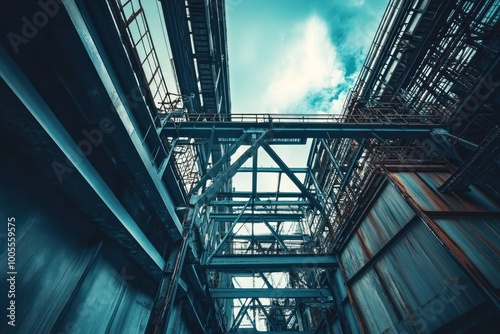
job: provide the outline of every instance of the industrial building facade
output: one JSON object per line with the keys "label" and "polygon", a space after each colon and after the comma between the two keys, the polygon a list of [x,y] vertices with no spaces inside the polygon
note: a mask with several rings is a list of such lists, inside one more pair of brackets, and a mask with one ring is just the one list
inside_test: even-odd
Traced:
{"label": "industrial building facade", "polygon": [[[225,0],[159,0],[170,55],[162,54],[155,47],[143,0],[21,0],[0,6],[0,153],[1,273],[2,333],[496,333],[500,327],[500,127],[500,0],[390,0],[360,74],[338,114],[239,114],[231,111]],[[311,147],[304,166],[294,166],[280,152],[283,147]],[[168,57],[175,75],[175,89],[169,83],[160,59]],[[265,156],[274,163],[270,168],[259,165],[259,156]],[[236,178],[248,179],[248,189],[236,187]],[[272,191],[261,185],[272,179]]]}

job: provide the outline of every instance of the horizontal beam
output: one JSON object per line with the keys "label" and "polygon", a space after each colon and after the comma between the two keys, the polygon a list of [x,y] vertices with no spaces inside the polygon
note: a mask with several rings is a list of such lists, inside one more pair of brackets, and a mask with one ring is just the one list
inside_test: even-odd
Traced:
{"label": "horizontal beam", "polygon": [[232,333],[238,334],[259,334],[263,333],[263,334],[267,333],[272,334],[314,334],[317,332],[313,331],[260,331],[253,329],[239,329],[235,332],[231,332],[231,333],[227,332],[226,334],[234,334]]}
{"label": "horizontal beam", "polygon": [[87,158],[82,156],[81,152],[74,140],[29,80],[8,54],[4,48],[0,45],[0,76],[24,104],[45,131],[59,148],[66,156],[71,165],[76,169],[102,201],[113,214],[124,229],[137,244],[137,250],[142,249],[147,256],[162,270],[165,266],[165,260],[141,229],[130,214],[125,208],[91,162]]}
{"label": "horizontal beam", "polygon": [[[275,197],[282,198],[304,198],[304,195],[300,192],[257,192],[256,195],[257,198],[266,198],[270,197],[277,198]],[[246,191],[238,191],[234,192],[218,192],[218,198],[247,198],[252,196],[252,192]]]}
{"label": "horizontal beam", "polygon": [[296,254],[270,255],[236,255],[214,256],[209,263],[204,264],[205,269],[216,269],[222,271],[252,271],[256,270],[267,271],[285,271],[298,270],[310,268],[330,268],[338,266],[337,258],[331,255],[324,255],[312,254],[308,255]]}
{"label": "horizontal beam", "polygon": [[163,129],[163,134],[170,137],[209,138],[213,130],[215,139],[220,143],[226,142],[229,143],[240,137],[244,133],[251,131],[260,131],[271,130],[273,134],[272,138],[275,140],[298,140],[306,138],[321,138],[325,139],[338,138],[370,138],[379,137],[383,139],[394,138],[410,138],[425,137],[429,136],[432,130],[442,126],[426,124],[392,124],[348,123],[330,123],[326,122],[302,123],[287,122],[273,123],[256,123],[252,122],[244,123],[240,122],[194,121],[185,121],[180,123],[168,122]]}
{"label": "horizontal beam", "polygon": [[[252,202],[252,205],[259,206],[293,206],[310,205],[310,202],[305,200],[291,201],[285,201],[265,200],[257,200]],[[210,202],[209,201],[209,205],[216,206],[244,206],[246,203],[246,201],[221,200],[220,200],[214,200]]]}
{"label": "horizontal beam", "polygon": [[[255,222],[262,222],[262,218],[269,222],[298,221],[303,218],[304,214],[257,214],[253,215],[250,213],[246,214],[242,214],[240,218],[239,216],[238,222],[252,222],[252,216]],[[233,221],[238,218],[239,214],[213,213],[215,214],[210,214],[209,218],[217,221],[222,222]]]}
{"label": "horizontal beam", "polygon": [[443,185],[438,189],[442,192],[459,191],[464,191],[483,175],[487,174],[494,164],[496,164],[500,156],[500,127],[496,127],[485,138],[467,160],[459,168],[453,175],[449,177]]}
{"label": "horizontal beam", "polygon": [[262,288],[233,288],[235,289],[227,288],[213,288],[209,290],[212,298],[228,299],[247,298],[319,298],[332,296],[328,289],[318,289],[296,288],[278,288],[274,289]]}
{"label": "horizontal beam", "polygon": [[[276,241],[276,239],[274,235],[270,234],[266,235],[234,235],[231,239],[238,240],[253,240],[251,239],[261,242],[271,242]],[[298,234],[292,234],[284,235],[278,234],[281,240],[285,241],[296,240],[305,240],[303,239],[309,236]]]}
{"label": "horizontal beam", "polygon": [[[258,167],[257,170],[260,173],[282,173],[284,172],[281,168],[275,167]],[[308,168],[288,168],[294,173],[307,173],[311,170]],[[246,167],[242,167],[237,171],[240,172],[252,172],[254,168]]]}

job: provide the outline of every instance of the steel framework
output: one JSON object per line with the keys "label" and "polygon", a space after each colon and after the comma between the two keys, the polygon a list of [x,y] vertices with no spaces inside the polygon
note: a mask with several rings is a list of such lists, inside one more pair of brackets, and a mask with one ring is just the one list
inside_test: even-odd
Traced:
{"label": "steel framework", "polygon": [[[199,288],[199,294],[212,299],[219,327],[226,332],[239,332],[246,327],[253,329],[311,331],[326,325],[334,300],[327,283],[327,271],[337,266],[335,247],[345,230],[362,194],[367,191],[376,172],[376,164],[447,164],[463,167],[443,186],[443,191],[466,188],[479,177],[470,166],[479,159],[484,160],[482,171],[494,165],[498,158],[498,133],[499,118],[493,93],[498,85],[500,2],[493,0],[465,1],[440,1],[434,0],[390,1],[358,80],[350,92],[340,115],[232,114],[230,110],[224,1],[181,0],[161,1],[180,92],[176,95],[170,93],[165,83],[140,1],[114,1],[108,0],[129,55],[134,56],[135,69],[149,88],[147,98],[150,105],[160,104],[162,108],[152,108],[148,125],[143,132],[142,144],[147,147],[159,177],[169,170],[178,186],[174,192],[184,201],[177,209],[182,219],[182,236],[167,262],[148,330],[159,333],[164,323],[169,324],[169,315],[184,267],[199,273],[209,289]],[[279,145],[309,145],[310,151],[305,166],[294,167],[276,151]],[[278,176],[275,191],[259,189],[259,183],[271,173]],[[233,179],[245,174],[251,183],[250,190],[234,190]],[[272,167],[259,167],[258,158],[264,154],[274,162]],[[285,181],[292,185],[293,191],[284,188]],[[495,155],[485,156],[485,147]]]}

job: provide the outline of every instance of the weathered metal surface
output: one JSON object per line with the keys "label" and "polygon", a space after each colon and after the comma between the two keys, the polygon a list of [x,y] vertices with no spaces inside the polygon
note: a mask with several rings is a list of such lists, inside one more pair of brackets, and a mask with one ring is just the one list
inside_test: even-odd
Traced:
{"label": "weathered metal surface", "polygon": [[368,257],[364,251],[361,242],[361,240],[358,234],[354,234],[344,249],[341,253],[340,258],[348,279],[351,277],[368,261]]}
{"label": "weathered metal surface", "polygon": [[346,303],[344,307],[344,310],[346,314],[348,321],[351,333],[353,334],[357,334],[361,333],[359,322],[355,314],[352,306],[350,303]]}
{"label": "weathered metal surface", "polygon": [[312,268],[335,268],[338,264],[336,259],[333,255],[303,254],[299,255],[293,254],[276,255],[268,254],[263,255],[242,255],[238,256],[234,255],[228,256],[215,256],[203,266],[208,269],[216,269],[226,271],[253,271],[257,270],[268,271],[275,271]]}
{"label": "weathered metal surface", "polygon": [[[466,268],[476,266],[496,290],[500,284],[498,260],[499,255],[500,225],[497,218],[456,218],[436,219],[436,223],[448,234],[455,244],[453,249],[462,251],[470,260],[465,261],[455,258],[458,253],[443,247],[443,238],[449,238],[442,232],[436,235],[421,219],[415,219],[415,212],[392,184],[388,184],[373,202],[361,223],[340,253],[340,262],[348,279],[353,277],[349,284],[350,297],[366,331],[375,333],[388,332],[431,332],[460,321],[470,323],[480,308],[494,311],[494,306]],[[466,194],[436,194],[436,190],[449,174],[429,172],[409,173],[390,173],[397,185],[418,204],[412,204],[418,214],[430,219],[417,206],[422,205],[429,210],[444,210],[449,216],[454,211],[474,213],[480,216],[496,210],[496,204],[475,188]],[[343,311],[348,315],[346,305]]]}
{"label": "weathered metal surface", "polygon": [[415,216],[415,212],[411,208],[397,191],[393,185],[388,184],[373,204],[367,215],[360,225],[359,232],[368,252],[372,256],[378,252],[393,236]]}
{"label": "weathered metal surface", "polygon": [[454,193],[446,194],[440,193],[437,189],[451,174],[447,173],[425,172],[416,173],[404,172],[391,174],[402,188],[413,198],[424,211],[500,211],[500,207],[495,203],[490,200],[481,192],[476,187],[471,187],[471,191],[458,194]]}
{"label": "weathered metal surface", "polygon": [[[105,331],[117,333],[137,333],[143,331],[151,307],[156,285],[146,272],[140,269],[123,255],[123,249],[104,237],[97,227],[96,223],[86,218],[71,202],[54,191],[41,179],[34,176],[7,156],[12,168],[5,165],[0,168],[0,216],[14,218],[16,243],[15,276],[16,333],[57,333],[78,332],[99,333]],[[6,294],[6,270],[0,274],[0,290]],[[7,246],[0,249],[0,262],[7,264]],[[0,333],[12,333],[6,321],[1,321],[0,326]],[[6,245],[6,233],[0,233],[0,244]]]}
{"label": "weathered metal surface", "polygon": [[352,286],[352,291],[366,325],[371,332],[400,331],[412,332],[422,330],[431,332],[450,322],[485,301],[481,293],[440,243],[425,226],[422,222],[417,222],[374,266],[366,271]]}
{"label": "weathered metal surface", "polygon": [[342,301],[343,300],[346,298],[347,298],[347,292],[344,281],[343,279],[341,270],[336,270],[334,275],[336,284],[339,289],[340,293],[340,297]]}
{"label": "weathered metal surface", "polygon": [[495,289],[500,289],[500,220],[474,218],[470,219],[462,218],[454,218],[452,219],[436,219],[435,221],[451,238],[462,250],[473,263],[489,281]]}
{"label": "weathered metal surface", "polygon": [[427,185],[434,190],[438,197],[447,204],[451,211],[500,211],[500,205],[490,199],[480,190],[477,187],[471,186],[469,191],[454,192],[442,193],[437,190],[451,177],[451,173],[441,172],[420,172],[416,174],[424,180]]}

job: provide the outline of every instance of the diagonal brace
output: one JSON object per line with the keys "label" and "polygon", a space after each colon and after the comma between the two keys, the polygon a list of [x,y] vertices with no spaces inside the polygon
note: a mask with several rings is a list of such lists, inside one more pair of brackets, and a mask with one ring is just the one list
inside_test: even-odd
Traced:
{"label": "diagonal brace", "polygon": [[252,154],[252,150],[256,147],[260,147],[267,139],[269,131],[266,131],[254,142],[252,146],[243,153],[227,170],[220,172],[218,176],[214,179],[212,185],[205,190],[205,192],[200,195],[193,195],[190,200],[191,204],[193,205],[197,204],[201,205],[205,204],[211,200],[220,190],[238,171],[241,166],[249,159]]}
{"label": "diagonal brace", "polygon": [[227,240],[232,234],[232,231],[238,222],[251,201],[251,199],[249,199],[236,218],[232,223],[223,239],[221,241],[215,250],[209,257],[207,261],[208,264],[213,257],[213,256],[217,254],[217,253]]}
{"label": "diagonal brace", "polygon": [[264,223],[276,239],[277,241],[283,249],[288,250],[287,246],[286,246],[281,238],[271,225],[266,221],[262,215],[260,215]]}
{"label": "diagonal brace", "polygon": [[[219,171],[221,171],[225,164],[229,163],[231,157],[248,137],[248,133],[244,133],[237,141],[232,144],[226,152],[199,181],[192,189],[192,193],[196,193],[201,187],[205,185],[206,182],[216,176]],[[214,140],[212,138],[211,142]]]}
{"label": "diagonal brace", "polygon": [[272,148],[267,144],[263,144],[262,147],[269,155],[278,165],[297,187],[301,191],[304,196],[308,198],[311,202],[318,210],[323,211],[323,207],[319,201],[316,198],[302,183]]}

